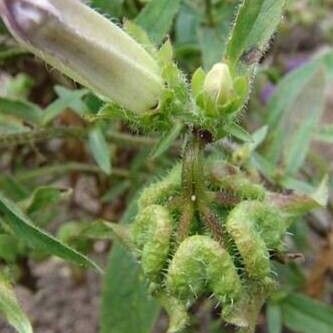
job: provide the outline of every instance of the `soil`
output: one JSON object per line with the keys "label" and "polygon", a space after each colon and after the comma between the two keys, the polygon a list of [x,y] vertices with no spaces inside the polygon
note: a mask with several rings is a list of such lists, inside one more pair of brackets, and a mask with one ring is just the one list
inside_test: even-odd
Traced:
{"label": "soil", "polygon": [[[24,309],[27,313],[34,327],[34,333],[98,333],[99,301],[99,292],[101,283],[99,275],[91,271],[83,274],[83,280],[79,281],[75,279],[69,266],[54,260],[50,260],[42,264],[34,265],[33,269],[33,273],[37,279],[37,292],[35,293],[22,286],[17,286],[16,291],[17,295]],[[0,320],[0,333],[14,333],[16,331]]]}

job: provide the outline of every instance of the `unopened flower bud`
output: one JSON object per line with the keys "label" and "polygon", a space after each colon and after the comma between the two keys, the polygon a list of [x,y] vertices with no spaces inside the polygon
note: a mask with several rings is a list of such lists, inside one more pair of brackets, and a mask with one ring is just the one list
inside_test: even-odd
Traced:
{"label": "unopened flower bud", "polygon": [[223,105],[228,102],[230,98],[233,94],[234,90],[233,80],[228,65],[223,63],[219,63],[214,65],[212,69],[207,73],[204,83],[204,91],[209,98],[216,104]]}
{"label": "unopened flower bud", "polygon": [[0,0],[0,14],[9,30],[20,43],[29,50],[76,81],[87,87],[106,100],[111,100],[134,112],[146,112],[157,104],[162,92],[163,86],[158,65],[145,49],[117,26],[78,0]]}

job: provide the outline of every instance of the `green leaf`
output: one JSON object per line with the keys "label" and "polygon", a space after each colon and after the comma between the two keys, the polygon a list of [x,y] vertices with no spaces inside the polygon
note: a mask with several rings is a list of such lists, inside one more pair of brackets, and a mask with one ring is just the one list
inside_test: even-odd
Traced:
{"label": "green leaf", "polygon": [[311,193],[311,198],[317,203],[319,207],[326,207],[328,202],[329,194],[329,177],[327,174],[320,183],[313,193]]}
{"label": "green leaf", "polygon": [[[10,59],[11,60],[16,57],[29,54],[30,53],[26,50],[18,47],[10,47],[12,48],[7,48],[3,50],[0,50],[0,64],[2,64],[6,61]],[[0,27],[1,28],[2,28],[2,24]]]}
{"label": "green leaf", "polygon": [[108,267],[105,278],[103,293],[102,316],[101,333],[123,333],[127,332],[144,333],[150,332],[158,314],[159,308],[153,299],[147,296],[148,292],[145,286],[144,281],[141,275],[140,267],[134,260],[127,250],[117,244],[112,250],[111,254],[108,260]]}
{"label": "green leaf", "polygon": [[100,126],[97,125],[92,128],[89,133],[89,144],[90,150],[96,162],[101,169],[107,174],[111,174],[111,157],[110,148],[106,139]]}
{"label": "green leaf", "polygon": [[[159,313],[160,308],[156,302],[149,296],[143,276],[140,267],[129,252],[130,251],[116,242],[113,247],[108,260],[106,273],[104,277],[102,297],[101,320],[101,333],[125,333],[129,332],[142,333],[150,333]],[[131,221],[135,214],[137,209],[136,205],[137,195],[132,200],[122,220],[125,226]]]}
{"label": "green leaf", "polygon": [[194,73],[192,77],[191,84],[191,88],[193,96],[197,97],[202,91],[203,89],[205,78],[206,75],[204,71],[200,66]]}
{"label": "green leaf", "polygon": [[276,92],[271,100],[267,111],[269,115],[268,123],[271,130],[266,151],[266,157],[275,165],[282,160],[286,172],[290,175],[296,174],[299,169],[303,164],[306,158],[311,140],[319,123],[324,109],[325,95],[325,84],[326,86],[325,74],[322,67],[312,63],[300,69],[293,72],[285,77],[279,84]]}
{"label": "green leaf", "polygon": [[0,192],[0,212],[4,213],[4,218],[0,220],[2,223],[6,223],[14,232],[16,236],[28,243],[31,247],[40,249],[48,253],[59,257],[76,264],[84,266],[88,266],[100,271],[102,270],[92,261],[78,252],[63,244],[55,238],[36,227],[33,223],[12,201],[8,199]]}
{"label": "green leaf", "polygon": [[30,92],[33,85],[33,81],[30,77],[23,73],[19,73],[14,77],[12,77],[4,82],[4,88],[3,86],[4,93],[3,97],[20,100],[29,98],[28,97]]}
{"label": "green leaf", "polygon": [[270,302],[267,306],[266,312],[267,318],[267,323],[268,333],[281,333],[282,331],[282,314],[280,305],[271,303]]}
{"label": "green leaf", "polygon": [[268,126],[264,126],[260,128],[252,134],[252,142],[249,143],[248,146],[250,152],[254,152],[264,141],[267,136],[268,132]]}
{"label": "green leaf", "polygon": [[17,302],[15,294],[12,288],[4,276],[0,272],[0,311],[5,317],[8,322],[20,333],[32,333],[33,331],[30,323],[27,317]]}
{"label": "green leaf", "polygon": [[110,203],[121,195],[131,187],[131,182],[127,180],[123,180],[125,181],[120,181],[119,183],[112,185],[108,191],[103,195],[102,200],[103,203]]}
{"label": "green leaf", "polygon": [[0,258],[4,260],[8,263],[14,263],[16,260],[18,255],[22,254],[22,246],[19,245],[21,245],[13,235],[1,234],[0,235]]}
{"label": "green leaf", "polygon": [[135,22],[139,25],[145,30],[146,30],[149,36],[154,43],[160,44],[169,31],[172,25],[174,17],[175,17],[179,9],[180,4],[180,0],[151,0],[140,13],[136,19]]}
{"label": "green leaf", "polygon": [[47,186],[42,186],[33,191],[33,192],[29,197],[20,202],[20,207],[28,214],[32,214],[40,210],[53,205],[57,204],[62,198],[67,197],[72,193],[72,190],[64,188]]}
{"label": "green leaf", "polygon": [[49,123],[61,113],[67,109],[71,109],[75,111],[81,115],[88,113],[88,108],[86,104],[82,100],[83,97],[87,95],[89,91],[85,89],[77,90],[71,90],[60,86],[56,86],[55,90],[59,98],[57,99],[44,110],[43,115],[43,126]]}
{"label": "green leaf", "polygon": [[205,70],[209,70],[214,64],[221,61],[227,45],[228,37],[230,33],[230,29],[234,16],[234,12],[236,5],[231,3],[226,2],[221,8],[217,9],[219,16],[217,22],[214,22],[214,25],[209,25],[199,24],[197,28],[197,32],[199,44],[201,49],[202,55],[203,66]]}
{"label": "green leaf", "polygon": [[118,18],[122,16],[122,7],[124,3],[124,0],[92,0],[91,2],[91,6],[105,13],[112,15],[112,17],[118,17]]}
{"label": "green leaf", "polygon": [[39,124],[41,120],[42,115],[42,111],[37,105],[24,101],[0,97],[0,113],[13,116],[24,120],[29,123],[33,125]]}
{"label": "green leaf", "polygon": [[227,40],[227,34],[220,33],[217,28],[214,28],[206,26],[199,26],[198,31],[198,37],[200,46],[202,53],[202,58],[203,66],[205,70],[209,70],[215,63],[219,62],[222,58]]}
{"label": "green leaf", "polygon": [[328,49],[320,53],[317,56],[316,55],[314,60],[320,63],[325,66],[326,70],[325,71],[327,75],[327,78],[330,83],[333,81],[333,49],[331,48]]}
{"label": "green leaf", "polygon": [[172,128],[157,144],[154,148],[152,154],[152,159],[156,159],[164,153],[169,149],[180,134],[184,126],[182,123],[178,122]]}
{"label": "green leaf", "polygon": [[252,53],[257,52],[258,55],[254,54],[257,61],[265,50],[270,39],[277,27],[282,17],[285,0],[243,0],[239,10],[229,43],[228,44],[225,56],[232,65],[237,64],[239,60],[243,60]]}
{"label": "green leaf", "polygon": [[190,7],[183,0],[180,10],[176,19],[175,31],[176,39],[176,44],[187,45],[194,45],[198,43],[197,36],[197,27],[201,22],[201,17]]}
{"label": "green leaf", "polygon": [[333,124],[329,124],[321,127],[317,129],[314,139],[322,142],[329,143],[333,143]]}
{"label": "green leaf", "polygon": [[228,133],[229,133],[235,137],[236,138],[244,142],[250,143],[253,142],[253,139],[251,135],[246,130],[236,123],[232,123],[228,125],[226,129]]}
{"label": "green leaf", "polygon": [[265,177],[266,178],[272,181],[276,180],[274,178],[276,171],[275,165],[270,162],[270,161],[260,154],[256,152],[255,151],[252,155],[251,159],[253,164],[258,171],[260,171]]}
{"label": "green leaf", "polygon": [[301,294],[292,294],[283,300],[282,306],[283,320],[286,326],[292,330],[302,333],[331,333],[333,325],[333,307],[319,302]]}
{"label": "green leaf", "polygon": [[4,174],[0,176],[0,187],[2,191],[12,199],[17,201],[26,198],[29,194],[29,189],[22,185],[15,177],[11,175],[6,175]]}

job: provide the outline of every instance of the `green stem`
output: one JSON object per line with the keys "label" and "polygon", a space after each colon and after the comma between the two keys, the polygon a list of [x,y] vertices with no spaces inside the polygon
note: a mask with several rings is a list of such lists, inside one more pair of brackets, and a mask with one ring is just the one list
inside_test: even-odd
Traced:
{"label": "green stem", "polygon": [[[52,176],[76,171],[80,172],[84,172],[98,174],[104,174],[102,170],[98,166],[80,163],[75,162],[71,162],[66,164],[57,164],[49,166],[41,167],[37,169],[28,171],[22,171],[14,174],[15,178],[19,181],[28,181],[35,178],[38,178],[52,175]],[[124,178],[128,178],[130,176],[128,171],[122,169],[114,168],[113,167],[111,176],[115,176]]]}
{"label": "green stem", "polygon": [[11,48],[5,51],[3,51],[1,52],[1,56],[0,63],[2,63],[9,59],[11,59],[18,56],[29,54],[29,52],[23,49],[16,47],[15,48]]}
{"label": "green stem", "polygon": [[[59,127],[57,128],[45,128],[19,133],[15,133],[0,135],[0,147],[5,148],[17,145],[26,144],[43,141],[54,138],[74,138],[81,139],[87,137],[88,130],[84,128],[74,127]],[[137,147],[142,145],[145,146],[153,146],[158,143],[158,139],[141,136],[136,136],[124,133],[116,132],[108,132],[107,135],[107,140],[112,143],[119,145],[123,145]]]}
{"label": "green stem", "polygon": [[204,144],[200,136],[200,133],[194,133],[191,138],[185,149],[185,154],[183,159],[182,182],[182,192],[183,208],[177,235],[180,241],[184,239],[188,235],[193,217],[196,211],[199,211],[202,220],[212,233],[216,240],[222,243],[223,241],[223,231],[221,226],[215,215],[208,207],[209,201],[209,194],[206,188],[203,164],[203,156]]}
{"label": "green stem", "polygon": [[186,238],[189,233],[190,228],[194,213],[194,203],[196,198],[195,189],[195,183],[196,181],[193,176],[193,166],[196,160],[196,151],[193,137],[191,137],[185,148],[183,160],[182,171],[182,200],[183,204],[182,213],[178,229],[177,236],[179,242]]}

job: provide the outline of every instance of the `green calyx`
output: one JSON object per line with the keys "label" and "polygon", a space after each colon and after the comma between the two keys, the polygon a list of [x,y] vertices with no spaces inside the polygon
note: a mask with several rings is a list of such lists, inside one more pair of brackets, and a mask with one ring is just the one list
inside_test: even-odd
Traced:
{"label": "green calyx", "polygon": [[142,267],[145,275],[153,282],[158,281],[159,277],[164,266],[170,249],[170,241],[172,230],[172,219],[167,209],[162,206],[156,205],[151,205],[142,210],[136,219],[132,229],[132,237],[135,244],[140,253]]}
{"label": "green calyx", "polygon": [[220,302],[231,302],[238,298],[242,288],[240,280],[230,255],[219,243],[208,236],[200,235],[196,235],[187,238],[180,244],[169,266],[166,279],[166,287],[169,293],[182,300],[187,301],[201,294],[205,287],[213,293]]}

